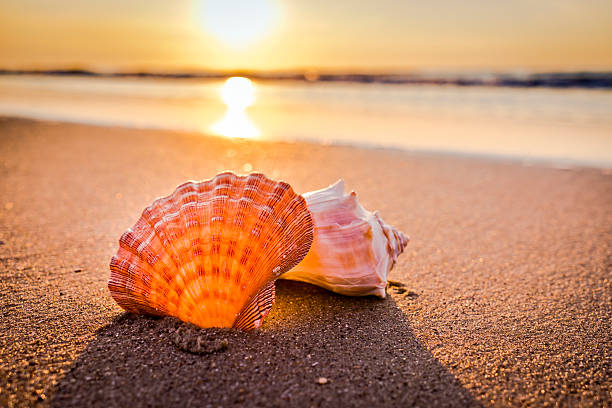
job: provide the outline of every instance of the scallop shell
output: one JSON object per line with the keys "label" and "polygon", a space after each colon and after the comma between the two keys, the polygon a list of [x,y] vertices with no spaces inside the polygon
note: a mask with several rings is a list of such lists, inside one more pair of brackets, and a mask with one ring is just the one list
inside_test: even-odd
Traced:
{"label": "scallop shell", "polygon": [[221,173],[208,181],[183,183],[170,195],[156,200],[144,210],[138,222],[120,237],[118,253],[111,260],[108,286],[115,301],[126,311],[152,315],[170,315],[202,327],[233,327],[247,330],[258,327],[271,308],[274,301],[274,283],[277,278],[302,260],[310,248],[313,238],[313,223],[304,199],[293,191],[289,184],[270,180],[262,174],[239,176],[232,173]]}
{"label": "scallop shell", "polygon": [[341,294],[355,296],[377,295],[383,299],[386,295],[387,275],[406,246],[409,240],[407,236],[382,220],[377,212],[372,213],[364,209],[358,202],[356,193],[345,194],[344,180],[340,180],[328,188],[304,194],[305,198],[314,221],[314,240],[310,251],[303,261],[280,278],[311,283]]}

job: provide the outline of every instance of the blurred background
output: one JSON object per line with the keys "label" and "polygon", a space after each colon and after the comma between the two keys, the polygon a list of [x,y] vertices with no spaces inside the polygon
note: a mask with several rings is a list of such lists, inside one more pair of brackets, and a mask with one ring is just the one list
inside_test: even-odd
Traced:
{"label": "blurred background", "polygon": [[270,140],[295,140],[495,157],[509,157],[521,160],[612,167],[612,4],[607,0],[518,0],[506,2],[434,0],[426,3],[407,1],[334,1],[229,0],[225,1],[185,0],[80,1],[62,0],[3,0],[0,9],[0,115],[145,128],[159,128],[200,132],[225,137]]}

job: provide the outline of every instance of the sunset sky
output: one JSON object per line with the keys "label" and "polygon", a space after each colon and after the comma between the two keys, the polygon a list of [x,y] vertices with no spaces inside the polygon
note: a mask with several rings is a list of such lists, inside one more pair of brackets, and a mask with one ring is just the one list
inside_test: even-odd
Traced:
{"label": "sunset sky", "polygon": [[43,68],[76,67],[111,70],[118,69],[222,69],[287,70],[304,68],[370,70],[505,70],[526,69],[545,70],[612,69],[612,2],[608,0],[524,0],[504,1],[472,0],[392,1],[252,0],[248,1],[140,0],[71,1],[67,0],[2,0],[0,7],[0,68]]}

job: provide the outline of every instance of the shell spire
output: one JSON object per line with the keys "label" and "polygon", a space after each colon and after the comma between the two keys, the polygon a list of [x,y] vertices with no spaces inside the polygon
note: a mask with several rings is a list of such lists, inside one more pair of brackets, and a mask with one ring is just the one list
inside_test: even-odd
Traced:
{"label": "shell spire", "polygon": [[340,180],[327,188],[303,194],[313,218],[314,224],[314,240],[310,251],[303,261],[280,278],[307,282],[344,295],[361,296],[374,295],[384,298],[386,294],[387,275],[410,240],[405,234],[384,222],[377,212],[373,213],[366,210],[359,203],[355,191],[346,195],[344,181]]}
{"label": "shell spire", "polygon": [[113,298],[125,311],[153,315],[170,315],[202,327],[234,327],[248,330],[259,326],[272,307],[274,300],[274,283],[277,278],[302,260],[310,248],[313,238],[313,223],[304,199],[293,191],[289,184],[269,179],[262,174],[239,176],[232,173],[222,173],[207,181],[183,183],[170,195],[156,200],[144,210],[138,222],[120,237],[118,253],[111,260],[108,286]]}

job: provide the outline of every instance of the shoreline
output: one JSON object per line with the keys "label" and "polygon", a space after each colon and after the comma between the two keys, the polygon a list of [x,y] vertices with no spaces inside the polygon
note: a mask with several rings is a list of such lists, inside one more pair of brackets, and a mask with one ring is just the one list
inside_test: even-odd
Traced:
{"label": "shoreline", "polygon": [[129,130],[163,132],[171,132],[183,135],[197,135],[207,138],[214,138],[226,140],[251,141],[256,143],[287,144],[304,144],[316,146],[325,146],[368,150],[374,152],[388,152],[398,154],[404,154],[413,156],[451,158],[486,161],[525,166],[532,166],[565,170],[585,168],[598,169],[606,173],[612,171],[612,162],[580,160],[581,159],[536,157],[507,154],[470,152],[464,151],[408,148],[395,145],[388,146],[372,144],[365,142],[355,142],[351,143],[338,141],[318,141],[314,139],[302,138],[296,138],[283,140],[259,138],[254,139],[242,138],[230,138],[201,131],[187,128],[181,129],[166,127],[145,127],[136,125],[120,124],[102,121],[56,118],[51,115],[45,116],[11,115],[0,114],[0,120],[19,120],[36,122],[51,123],[57,125],[79,125]]}
{"label": "shoreline", "polygon": [[[525,406],[609,406],[612,299],[612,173],[582,166],[565,170],[506,162],[313,144],[226,139],[176,131],[146,130],[0,118],[0,314],[0,405],[7,406],[235,406]],[[155,198],[168,194],[185,179],[208,179],[224,169],[240,173],[260,171],[272,178],[287,180],[298,194],[322,188],[342,178],[367,210],[379,210],[382,219],[412,237],[388,278],[405,284],[405,293],[389,289],[386,300],[340,296],[307,284],[285,281],[277,282],[277,302],[259,330],[230,339],[227,351],[199,356],[179,350],[172,342],[173,322],[124,314],[107,292],[108,266],[120,236]]]}

